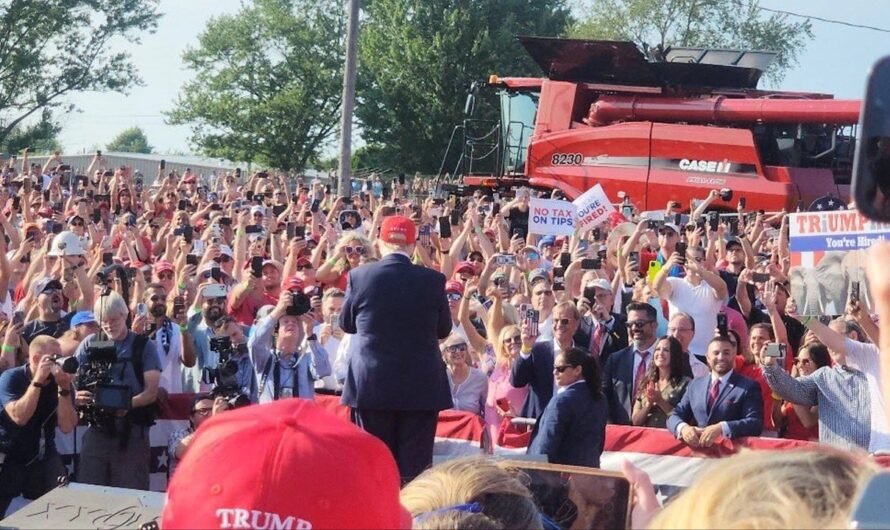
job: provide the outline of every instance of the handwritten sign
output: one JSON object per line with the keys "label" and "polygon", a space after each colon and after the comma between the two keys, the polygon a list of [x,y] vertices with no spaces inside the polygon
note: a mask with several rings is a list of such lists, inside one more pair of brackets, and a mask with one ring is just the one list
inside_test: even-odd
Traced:
{"label": "handwritten sign", "polygon": [[571,235],[575,232],[576,218],[576,206],[572,203],[560,200],[532,198],[530,202],[529,223],[529,231],[534,234],[545,235]]}
{"label": "handwritten sign", "polygon": [[26,529],[35,528],[73,529],[88,528],[104,529],[135,528],[159,518],[164,503],[164,495],[160,493],[76,484],[57,488],[17,511],[0,523],[1,527]]}
{"label": "handwritten sign", "polygon": [[606,195],[601,185],[597,184],[572,202],[577,208],[577,228],[580,234],[599,225],[607,220],[610,213],[616,210]]}

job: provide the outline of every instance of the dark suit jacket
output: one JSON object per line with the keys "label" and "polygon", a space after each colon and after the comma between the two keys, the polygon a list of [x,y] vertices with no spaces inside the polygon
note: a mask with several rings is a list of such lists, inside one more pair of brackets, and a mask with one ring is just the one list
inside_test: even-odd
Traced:
{"label": "dark suit jacket", "polygon": [[615,424],[630,425],[633,402],[633,386],[634,346],[630,346],[618,351],[609,356],[603,366],[603,392],[607,400],[609,421]]}
{"label": "dark suit jacket", "polygon": [[595,467],[599,467],[604,445],[607,417],[607,407],[605,398],[594,399],[585,383],[581,382],[570,386],[561,393],[557,393],[550,401],[533,431],[531,442],[527,450],[528,454],[547,454],[549,463]]}
{"label": "dark suit jacket", "polygon": [[411,264],[407,256],[392,254],[376,263],[364,265],[349,272],[346,294],[340,317],[340,326],[345,332],[354,334],[350,347],[350,360],[342,398],[342,404],[355,408],[395,411],[435,411],[452,408],[452,401],[445,366],[437,340],[446,338],[452,330],[452,321],[444,290],[445,278],[440,272]]}
{"label": "dark suit jacket", "polygon": [[690,382],[682,399],[667,420],[667,427],[672,434],[676,433],[677,426],[682,422],[695,426],[703,427],[726,421],[732,438],[761,435],[763,425],[763,402],[759,383],[733,372],[726,385],[722,388],[710,413],[707,412],[707,403],[711,382],[711,376],[697,378]]}
{"label": "dark suit jacket", "polygon": [[547,341],[534,344],[528,359],[523,359],[520,355],[513,361],[510,384],[518,388],[529,385],[529,392],[520,412],[520,416],[530,418],[539,418],[550,401],[554,391],[554,377],[553,372],[554,360],[553,341]]}
{"label": "dark suit jacket", "polygon": [[[607,361],[609,356],[614,353],[627,347],[629,343],[628,332],[626,325],[626,316],[616,313],[611,313],[614,320],[611,330],[605,335],[605,342],[599,357],[601,366]],[[585,349],[589,348],[593,330],[592,322],[587,319],[582,319],[580,326],[574,337],[576,344],[582,345]]]}

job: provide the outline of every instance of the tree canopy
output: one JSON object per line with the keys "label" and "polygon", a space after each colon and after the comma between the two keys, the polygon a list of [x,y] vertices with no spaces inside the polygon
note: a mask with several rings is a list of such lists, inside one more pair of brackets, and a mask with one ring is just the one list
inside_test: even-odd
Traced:
{"label": "tree canopy", "polygon": [[[360,38],[357,115],[363,139],[372,147],[364,155],[374,153],[374,160],[386,160],[390,167],[408,171],[437,172],[453,128],[462,121],[466,90],[471,82],[487,79],[491,73],[515,75],[541,75],[540,71],[515,39],[515,35],[560,36],[570,21],[569,11],[563,0],[373,0],[365,9]],[[496,118],[496,106],[480,104],[475,118]]]}
{"label": "tree canopy", "polygon": [[138,42],[141,32],[155,30],[157,19],[157,2],[150,0],[7,0],[0,4],[0,103],[0,145],[6,144],[7,137],[29,117],[42,110],[62,107],[65,96],[82,91],[125,91],[140,80],[128,54],[111,51],[112,43],[122,38]]}
{"label": "tree canopy", "polygon": [[169,123],[192,125],[191,141],[206,155],[262,164],[283,169],[303,169],[335,131],[339,117],[344,52],[345,14],[342,3],[336,0],[256,0],[247,4],[236,14],[214,18],[200,35],[197,47],[189,49],[183,55],[186,65],[197,73],[196,78],[182,88],[174,109],[168,113]]}
{"label": "tree canopy", "polygon": [[31,153],[45,154],[62,150],[57,137],[61,130],[61,126],[52,118],[52,112],[47,108],[43,108],[40,120],[32,124],[25,126],[20,125],[13,129],[6,137],[4,143],[4,152],[12,154],[20,153],[27,147]]}
{"label": "tree canopy", "polygon": [[149,154],[153,152],[153,147],[149,144],[146,136],[142,129],[134,126],[119,133],[110,143],[106,145],[106,150],[110,152],[121,152]]}
{"label": "tree canopy", "polygon": [[682,46],[777,51],[778,56],[765,76],[772,84],[779,84],[787,70],[795,65],[807,42],[813,38],[810,20],[790,21],[786,15],[762,12],[758,0],[590,0],[582,11],[588,15],[573,25],[569,33],[571,37],[614,40],[630,40],[641,46],[657,47]]}

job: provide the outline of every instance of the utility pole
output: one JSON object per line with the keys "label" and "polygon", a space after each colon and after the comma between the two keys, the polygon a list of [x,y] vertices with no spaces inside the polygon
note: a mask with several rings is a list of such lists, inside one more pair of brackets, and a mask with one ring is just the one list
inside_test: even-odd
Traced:
{"label": "utility pole", "polygon": [[340,155],[338,176],[339,182],[339,196],[352,196],[351,181],[351,144],[352,124],[355,95],[357,51],[359,26],[360,0],[347,0],[348,4],[347,38],[346,43],[346,61],[344,74],[340,136]]}

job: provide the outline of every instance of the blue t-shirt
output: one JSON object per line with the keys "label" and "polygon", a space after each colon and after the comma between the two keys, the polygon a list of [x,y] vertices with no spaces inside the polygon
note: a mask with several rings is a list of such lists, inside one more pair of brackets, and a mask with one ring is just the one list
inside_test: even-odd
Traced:
{"label": "blue t-shirt", "polygon": [[47,455],[55,451],[54,437],[57,422],[56,413],[58,402],[57,386],[52,378],[41,390],[36,411],[24,426],[18,426],[5,412],[6,405],[21,398],[26,392],[31,382],[30,368],[26,365],[9,369],[0,374],[0,446],[0,452],[7,452],[7,458],[16,458],[28,463],[39,455],[41,428],[45,433],[45,450]]}
{"label": "blue t-shirt", "polygon": [[[123,340],[114,342],[117,356],[110,370],[112,379],[110,384],[129,386],[134,396],[144,391],[144,385],[140,383],[136,376],[132,359],[132,351],[136,333],[129,332]],[[154,341],[148,340],[145,345],[143,352],[142,367],[143,373],[154,370],[161,371],[161,366]],[[87,363],[87,347],[95,336],[90,334],[78,347],[75,354],[82,367]]]}

